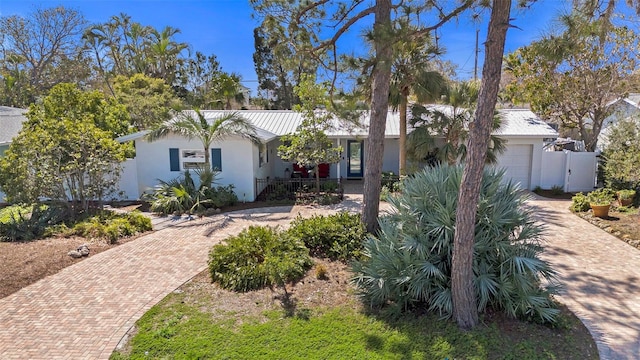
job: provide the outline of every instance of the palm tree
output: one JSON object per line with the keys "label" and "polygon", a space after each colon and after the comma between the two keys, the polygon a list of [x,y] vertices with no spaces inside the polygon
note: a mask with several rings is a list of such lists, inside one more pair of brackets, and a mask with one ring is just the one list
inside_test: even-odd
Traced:
{"label": "palm tree", "polygon": [[243,89],[241,83],[241,75],[234,73],[229,74],[225,73],[221,73],[214,81],[213,85],[213,97],[214,95],[213,103],[216,108],[231,110],[233,101],[240,104],[245,100]]}
{"label": "palm tree", "polygon": [[[400,22],[394,33],[397,40],[393,46],[393,59],[389,93],[389,104],[394,111],[398,111],[400,119],[399,158],[399,171],[401,175],[406,173],[407,108],[410,96],[414,95],[418,103],[422,103],[436,99],[442,92],[446,82],[442,74],[434,69],[433,64],[434,58],[441,54],[441,50],[432,44],[431,37],[427,34],[418,37],[410,36],[416,30],[407,22]],[[371,97],[371,82],[372,78],[369,73],[375,68],[373,58],[367,59],[352,59],[350,66],[357,68],[364,68],[364,77],[359,78],[359,88],[367,97]],[[373,43],[373,34],[368,32],[367,36],[368,42]]]}
{"label": "palm tree", "polygon": [[174,133],[190,139],[197,139],[201,141],[204,150],[205,160],[205,168],[210,170],[211,166],[209,149],[213,142],[222,140],[235,135],[248,139],[257,145],[261,143],[256,133],[256,129],[250,121],[241,116],[237,113],[228,113],[213,119],[212,118],[210,123],[199,109],[182,112],[177,116],[161,125],[147,135],[148,141],[155,141],[167,137],[169,134]]}
{"label": "palm tree", "polygon": [[[440,95],[445,84],[445,80],[441,73],[432,69],[431,60],[441,52],[439,48],[431,44],[431,38],[427,35],[414,40],[409,37],[400,37],[404,39],[410,39],[397,42],[394,46],[394,61],[392,68],[389,103],[393,110],[399,112],[399,175],[406,175],[407,133],[407,118],[409,95],[415,96],[418,103],[422,103],[433,100]],[[411,30],[407,25],[401,25],[400,32]]]}
{"label": "palm tree", "polygon": [[175,75],[178,55],[184,50],[188,48],[188,44],[184,43],[179,43],[172,40],[172,37],[180,32],[180,30],[169,26],[167,26],[160,32],[154,29],[151,32],[151,39],[148,44],[149,56],[148,62],[152,76],[162,78],[169,84],[173,83]]}
{"label": "palm tree", "polygon": [[[412,106],[412,124],[416,129],[409,135],[408,144],[410,157],[415,160],[422,160],[435,153],[438,161],[446,162],[451,165],[455,164],[464,159],[466,155],[466,140],[468,136],[468,126],[473,119],[475,106],[478,97],[479,87],[477,82],[462,82],[460,83],[451,83],[442,98],[443,104],[429,108],[419,105]],[[491,147],[488,152],[486,162],[494,164],[497,160],[497,155],[503,152],[506,145],[504,139],[491,135]],[[499,116],[494,117],[493,130],[499,129],[501,122]],[[437,139],[443,138],[444,144],[438,148]],[[426,119],[421,116],[427,115]]]}

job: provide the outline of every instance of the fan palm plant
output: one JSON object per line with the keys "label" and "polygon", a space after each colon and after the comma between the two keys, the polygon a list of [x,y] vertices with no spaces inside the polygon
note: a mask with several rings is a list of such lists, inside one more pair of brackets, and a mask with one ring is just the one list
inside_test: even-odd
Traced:
{"label": "fan palm plant", "polygon": [[212,143],[223,140],[231,136],[239,136],[248,139],[256,144],[261,144],[257,135],[255,126],[248,120],[237,113],[227,113],[219,117],[209,120],[205,116],[198,108],[192,111],[184,111],[180,113],[172,119],[164,123],[150,132],[147,136],[148,141],[155,141],[166,137],[172,133],[186,137],[188,139],[199,139],[203,147],[205,158],[205,168],[211,168],[210,154],[209,149]]}
{"label": "fan palm plant", "polygon": [[[462,178],[462,167],[444,165],[419,172],[404,181],[402,194],[388,198],[395,211],[380,220],[380,232],[366,241],[363,260],[355,264],[355,282],[365,300],[373,306],[392,305],[391,310],[402,311],[410,307],[421,306],[448,318],[452,314],[451,271],[458,189]],[[552,321],[558,312],[549,297],[555,290],[554,271],[539,256],[543,249],[541,239],[542,229],[522,205],[525,199],[516,185],[502,183],[503,173],[490,168],[484,172],[476,220],[473,269],[478,311],[482,312],[488,307],[505,310],[506,314],[545,321]]]}

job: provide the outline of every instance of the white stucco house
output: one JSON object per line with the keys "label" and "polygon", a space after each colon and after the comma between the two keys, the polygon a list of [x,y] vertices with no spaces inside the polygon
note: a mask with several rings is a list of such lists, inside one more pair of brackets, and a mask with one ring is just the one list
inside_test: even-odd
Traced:
{"label": "white stucco house", "polygon": [[608,138],[610,127],[622,119],[626,119],[632,117],[637,117],[640,113],[640,93],[630,93],[627,97],[616,99],[607,104],[607,106],[611,113],[603,122],[601,131],[599,135],[596,150],[601,151],[605,148],[609,140]]}
{"label": "white stucco house", "polygon": [[[281,160],[277,155],[277,149],[280,144],[280,136],[295,132],[303,119],[301,114],[293,111],[269,110],[239,110],[238,113],[252,122],[258,130],[258,135],[263,144],[259,146],[241,137],[232,137],[213,144],[210,149],[212,166],[220,169],[219,185],[233,184],[240,201],[254,201],[260,189],[256,189],[256,179],[283,178],[292,172],[292,164]],[[153,142],[146,140],[146,132],[139,132],[119,138],[119,141],[135,141],[136,159],[123,175],[123,182],[136,181],[138,196],[157,185],[159,179],[166,181],[180,176],[184,171],[204,162],[203,148],[197,139],[191,140],[175,135]],[[503,126],[496,134],[507,140],[507,151],[499,158],[499,166],[505,168],[507,176],[520,183],[523,188],[532,189],[541,184],[542,151],[546,140],[556,138],[558,133],[529,110],[506,109],[501,111],[503,118]],[[366,114],[361,120],[361,126],[355,126],[336,121],[333,128],[326,133],[335,143],[343,148],[341,162],[330,165],[330,177],[342,179],[359,179],[363,177],[367,154],[366,150],[369,118]],[[399,114],[389,111],[387,119],[384,144],[383,170],[398,173],[399,143]],[[206,119],[215,119],[226,112],[217,110],[202,110]]]}

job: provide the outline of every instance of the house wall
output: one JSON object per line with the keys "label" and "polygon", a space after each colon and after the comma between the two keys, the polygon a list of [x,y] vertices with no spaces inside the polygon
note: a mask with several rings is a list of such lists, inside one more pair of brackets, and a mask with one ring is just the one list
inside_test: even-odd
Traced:
{"label": "house wall", "polygon": [[[169,148],[179,148],[181,154],[184,149],[200,150],[202,146],[198,140],[191,140],[175,135],[171,135],[166,138],[151,143],[143,139],[136,140],[138,188],[139,195],[157,185],[159,179],[166,181],[182,176],[184,172],[182,158],[180,162],[180,171],[170,171]],[[213,143],[211,148],[221,148],[222,169],[216,180],[216,184],[224,186],[234,184],[234,190],[240,201],[254,201],[254,170],[257,165],[258,148],[247,140],[237,137],[233,137],[217,143]]]}
{"label": "house wall", "polygon": [[[384,140],[383,165],[383,171],[391,171],[398,175],[399,171],[399,140],[396,138],[388,138]],[[347,144],[349,140],[362,140],[364,152],[363,159],[363,166],[366,164],[367,154],[368,139],[339,139],[339,145],[343,147],[343,149],[339,166],[340,168],[340,177],[347,178]],[[332,166],[331,171],[331,177],[337,176],[333,171],[337,171],[337,167]]]}

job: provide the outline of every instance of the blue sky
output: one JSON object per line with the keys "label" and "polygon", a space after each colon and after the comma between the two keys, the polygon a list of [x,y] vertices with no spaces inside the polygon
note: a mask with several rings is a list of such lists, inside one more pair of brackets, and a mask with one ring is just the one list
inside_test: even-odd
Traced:
{"label": "blue sky", "polygon": [[[74,8],[82,12],[88,21],[94,23],[106,22],[110,16],[123,12],[131,16],[134,21],[160,29],[168,25],[178,28],[183,32],[176,37],[180,41],[190,43],[193,51],[200,51],[207,55],[216,54],[224,71],[241,73],[245,86],[255,90],[257,83],[252,57],[254,49],[253,42],[253,30],[259,22],[251,17],[252,10],[247,1],[237,0],[86,0],[0,0],[0,12],[2,16],[17,14],[26,15],[36,7],[51,7],[59,5]],[[440,43],[444,45],[447,51],[444,57],[458,65],[458,78],[467,79],[473,76],[475,36],[476,27],[480,29],[480,39],[481,45],[486,33],[487,21],[477,24],[464,15],[457,21],[449,24],[439,31]],[[563,0],[540,0],[525,11],[518,10],[512,13],[513,24],[519,28],[510,29],[507,38],[506,51],[510,52],[538,38],[549,29],[554,19],[561,10],[565,10],[568,2]],[[347,52],[361,48],[357,33],[353,33],[347,40],[340,43],[341,50]],[[481,50],[479,72],[480,74],[483,54]]]}

